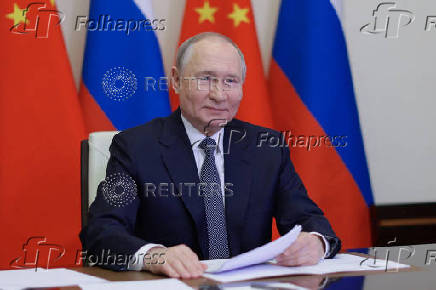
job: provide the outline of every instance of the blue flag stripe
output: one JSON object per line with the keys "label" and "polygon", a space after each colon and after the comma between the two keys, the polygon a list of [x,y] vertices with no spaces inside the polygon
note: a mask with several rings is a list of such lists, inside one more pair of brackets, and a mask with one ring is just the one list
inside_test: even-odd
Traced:
{"label": "blue flag stripe", "polygon": [[[138,23],[146,18],[132,0],[117,1],[91,0],[89,20],[99,21],[89,26],[85,51],[83,71],[83,81],[90,93],[117,129],[122,130],[144,123],[156,117],[167,116],[170,112],[168,89],[164,85],[159,89],[156,84],[154,90],[150,86],[147,90],[145,81],[146,77],[158,81],[164,74],[160,50],[155,32],[148,26],[143,25],[135,30],[127,32],[126,27],[127,21],[132,20]],[[111,20],[116,24],[110,24]],[[120,24],[116,25],[118,19]]]}

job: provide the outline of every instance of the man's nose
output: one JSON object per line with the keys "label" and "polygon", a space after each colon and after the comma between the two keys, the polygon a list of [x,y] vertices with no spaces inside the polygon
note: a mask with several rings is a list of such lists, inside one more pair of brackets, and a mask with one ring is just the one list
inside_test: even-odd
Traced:
{"label": "man's nose", "polygon": [[223,85],[221,80],[217,79],[213,79],[211,83],[211,86],[209,94],[210,94],[210,98],[216,101],[217,102],[221,102],[225,100],[226,99],[225,90],[225,86]]}

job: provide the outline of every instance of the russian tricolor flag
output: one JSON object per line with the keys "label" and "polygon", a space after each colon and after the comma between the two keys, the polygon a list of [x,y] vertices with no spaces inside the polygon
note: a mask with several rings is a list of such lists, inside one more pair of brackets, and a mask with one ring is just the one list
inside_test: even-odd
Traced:
{"label": "russian tricolor flag", "polygon": [[337,234],[343,241],[344,248],[369,246],[371,242],[369,208],[373,203],[370,181],[361,132],[346,44],[340,19],[334,5],[329,0],[283,0],[281,4],[270,70],[269,81],[274,111],[276,128],[287,132],[292,159],[310,195],[325,212]]}
{"label": "russian tricolor flag", "polygon": [[153,18],[150,0],[119,0],[115,1],[91,0],[89,19],[77,19],[76,27],[85,27],[88,31],[84,57],[82,81],[80,92],[80,99],[84,113],[85,121],[88,132],[107,130],[123,130],[146,122],[156,117],[169,115],[170,111],[167,82],[164,76],[161,53],[156,35],[156,31],[165,29],[165,20]]}

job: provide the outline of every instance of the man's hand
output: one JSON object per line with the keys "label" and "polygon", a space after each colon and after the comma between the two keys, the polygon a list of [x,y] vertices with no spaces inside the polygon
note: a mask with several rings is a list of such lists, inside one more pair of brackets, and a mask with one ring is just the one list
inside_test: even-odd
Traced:
{"label": "man's hand", "polygon": [[[162,274],[174,278],[184,278],[182,279],[196,278],[200,277],[207,268],[205,264],[200,263],[198,257],[190,248],[182,244],[172,247],[154,247],[149,250],[144,258],[144,269],[156,274]],[[159,262],[155,260],[159,258]]]}
{"label": "man's hand", "polygon": [[321,237],[316,235],[305,232],[301,232],[293,244],[284,251],[283,253],[276,257],[277,265],[290,266],[304,266],[317,264],[324,255],[324,244]]}

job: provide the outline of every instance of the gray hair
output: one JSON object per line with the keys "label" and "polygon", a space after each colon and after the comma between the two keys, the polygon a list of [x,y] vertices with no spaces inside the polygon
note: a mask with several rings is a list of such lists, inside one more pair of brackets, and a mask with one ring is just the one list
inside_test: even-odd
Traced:
{"label": "gray hair", "polygon": [[177,51],[176,61],[176,65],[177,69],[181,72],[186,62],[187,55],[189,55],[190,50],[191,52],[192,45],[198,42],[203,39],[208,38],[216,37],[221,39],[230,44],[236,49],[240,57],[241,61],[242,80],[245,81],[246,71],[246,65],[243,53],[242,52],[233,40],[226,36],[222,34],[215,32],[204,32],[196,35],[184,41],[180,46]]}

